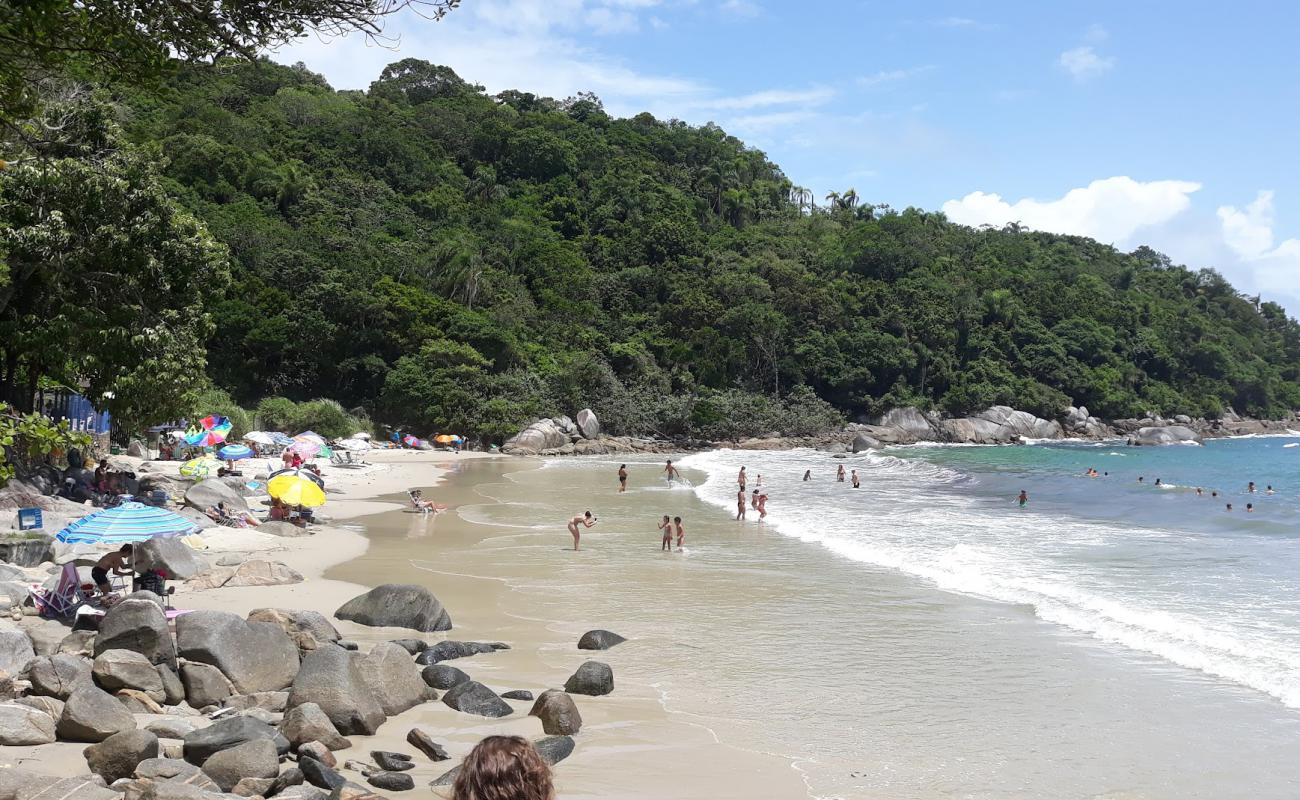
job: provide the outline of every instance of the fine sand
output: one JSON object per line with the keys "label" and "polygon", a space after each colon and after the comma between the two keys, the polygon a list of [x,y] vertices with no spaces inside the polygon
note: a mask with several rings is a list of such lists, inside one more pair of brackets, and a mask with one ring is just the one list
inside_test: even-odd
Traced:
{"label": "fine sand", "polygon": [[[413,634],[407,630],[372,628],[333,619],[342,635],[368,649],[372,643],[417,635],[430,642],[442,639],[504,641],[512,649],[449,662],[497,691],[556,689],[588,657],[607,662],[614,668],[616,688],[612,696],[576,699],[584,721],[574,754],[554,769],[558,794],[564,798],[646,798],[805,797],[807,789],[787,758],[722,745],[708,727],[665,711],[654,685],[620,679],[621,666],[650,656],[618,619],[605,618],[599,597],[592,597],[585,613],[570,619],[540,619],[530,613],[544,598],[530,594],[528,568],[504,577],[486,541],[511,531],[462,518],[457,507],[484,504],[479,475],[490,482],[508,471],[536,469],[540,462],[470,453],[379,451],[368,454],[369,469],[324,466],[330,524],[314,527],[314,535],[285,539],[246,529],[213,528],[203,533],[211,562],[233,553],[281,562],[305,576],[302,583],[264,587],[228,587],[198,592],[178,583],[172,605],[186,609],[220,609],[243,615],[256,608],[274,607],[316,610],[330,616],[342,603],[380,583],[413,582],[429,587],[447,607],[455,627],[447,634]],[[388,720],[375,737],[352,736],[353,748],[338,753],[339,759],[368,760],[371,749],[393,750],[416,754],[415,795],[425,795],[428,783],[455,765],[485,735],[505,733],[534,737],[544,735],[539,720],[527,715],[531,702],[511,701],[513,716],[497,720],[462,714],[438,702],[426,703]],[[84,774],[83,745],[61,743],[33,748],[2,748],[0,767],[18,767],[52,775]],[[578,636],[591,628],[606,628],[628,635],[630,642],[596,655],[576,649]],[[453,760],[433,765],[404,741],[408,730],[420,726],[447,749]],[[405,513],[407,488],[424,487],[426,497],[449,504],[452,510],[436,515]],[[455,478],[450,485],[438,486],[444,476],[482,458],[496,462]],[[545,520],[555,524],[555,548],[572,545],[561,520]],[[344,772],[352,781],[365,783],[358,773]],[[154,718],[139,716],[141,726]]]}

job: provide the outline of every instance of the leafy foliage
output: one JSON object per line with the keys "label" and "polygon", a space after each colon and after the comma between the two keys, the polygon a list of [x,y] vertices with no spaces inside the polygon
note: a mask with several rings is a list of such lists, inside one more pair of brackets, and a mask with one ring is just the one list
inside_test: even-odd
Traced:
{"label": "leafy foliage", "polygon": [[65,454],[72,448],[86,449],[92,440],[88,433],[71,430],[67,419],[54,422],[39,413],[17,414],[12,407],[0,403],[0,488],[17,475],[29,473],[35,466],[49,462],[53,458]]}
{"label": "leafy foliage", "polygon": [[834,193],[823,207],[757,151],[717,128],[652,118],[612,119],[591,94],[560,101],[515,91],[491,97],[447,68],[409,59],[390,66],[367,92],[336,92],[302,66],[186,66],[162,94],[130,96],[132,137],[164,152],[170,188],[232,252],[237,290],[206,297],[218,326],[207,346],[212,379],[246,404],[270,392],[297,401],[328,395],[399,425],[499,438],[534,416],[594,407],[612,432],[737,436],[774,430],[805,431],[907,402],[961,414],[1000,402],[1052,417],[1072,402],[1109,417],[1162,413],[1275,415],[1300,406],[1300,327],[1277,306],[1241,296],[1213,270],[1191,271],[1146,248],[1128,254],[1081,237],[958,226],[937,213],[866,203],[852,190]]}

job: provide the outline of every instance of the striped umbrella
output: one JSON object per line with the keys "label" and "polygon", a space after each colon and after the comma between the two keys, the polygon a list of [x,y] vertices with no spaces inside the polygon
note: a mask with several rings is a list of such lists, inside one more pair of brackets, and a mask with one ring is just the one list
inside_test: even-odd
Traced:
{"label": "striped umbrella", "polygon": [[168,510],[145,505],[137,502],[127,502],[118,506],[96,512],[70,524],[55,536],[58,541],[69,544],[127,543],[141,541],[157,537],[168,537],[184,535],[197,531],[198,526],[195,522]]}
{"label": "striped umbrella", "polygon": [[270,446],[276,444],[276,440],[271,434],[261,431],[253,431],[246,434],[242,437],[245,441],[249,441],[258,444]]}
{"label": "striped umbrella", "polygon": [[228,461],[234,461],[249,458],[254,455],[254,451],[250,448],[241,444],[234,444],[223,447],[217,452],[220,459]]}

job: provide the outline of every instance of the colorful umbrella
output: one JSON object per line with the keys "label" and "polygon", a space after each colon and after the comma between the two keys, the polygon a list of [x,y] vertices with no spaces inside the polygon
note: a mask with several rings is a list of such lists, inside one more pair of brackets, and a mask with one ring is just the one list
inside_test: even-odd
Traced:
{"label": "colorful umbrella", "polygon": [[454,444],[463,441],[462,436],[456,435],[443,434],[435,437],[434,442],[441,444]]}
{"label": "colorful umbrella", "polygon": [[220,459],[228,461],[234,461],[249,458],[254,455],[254,451],[250,448],[241,444],[233,444],[223,447],[217,452]]}
{"label": "colorful umbrella", "polygon": [[313,431],[308,430],[301,433],[294,437],[296,439],[311,439],[317,441],[322,445],[326,445],[326,439]]}
{"label": "colorful umbrella", "polygon": [[291,506],[315,507],[325,504],[325,495],[319,478],[308,470],[280,470],[271,476],[267,483],[267,491],[271,497]]}
{"label": "colorful umbrella", "polygon": [[268,477],[268,482],[272,478],[285,474],[299,474],[303,477],[315,483],[323,489],[324,487],[324,479],[313,470],[304,468],[285,468],[271,472]]}
{"label": "colorful umbrella", "polygon": [[210,473],[218,468],[218,464],[216,459],[210,452],[184,463],[179,470],[181,475],[199,480],[205,479]]}
{"label": "colorful umbrella", "polygon": [[189,445],[207,447],[214,446],[223,443],[231,431],[232,425],[228,418],[218,415],[210,415],[200,420],[201,430],[193,430],[185,435],[185,440]]}
{"label": "colorful umbrella", "polygon": [[197,530],[198,526],[195,522],[168,510],[145,505],[135,502],[126,502],[118,506],[99,511],[70,524],[56,535],[56,540],[69,544],[116,544],[141,541],[157,537],[169,537],[189,534]]}
{"label": "colorful umbrella", "polygon": [[420,446],[421,442],[419,438],[412,435],[408,434],[402,437],[402,442],[411,448],[417,448]]}
{"label": "colorful umbrella", "polygon": [[309,459],[313,458],[322,451],[324,444],[316,438],[300,436],[294,438],[292,442],[287,449]]}
{"label": "colorful umbrella", "polygon": [[262,445],[270,446],[276,444],[276,441],[272,434],[260,431],[253,431],[242,436],[243,440]]}
{"label": "colorful umbrella", "polygon": [[277,432],[270,432],[270,435],[275,445],[283,447],[293,443],[293,438],[281,432],[275,431]]}

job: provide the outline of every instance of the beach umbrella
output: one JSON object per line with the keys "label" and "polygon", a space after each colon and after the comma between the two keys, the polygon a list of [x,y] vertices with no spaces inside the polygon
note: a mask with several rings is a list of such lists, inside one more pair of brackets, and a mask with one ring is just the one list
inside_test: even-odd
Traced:
{"label": "beach umbrella", "polygon": [[417,448],[421,445],[421,440],[413,435],[408,434],[402,437],[402,442],[411,448]]}
{"label": "beach umbrella", "polygon": [[298,434],[293,438],[298,439],[310,439],[316,441],[322,445],[326,445],[327,441],[324,437],[310,430]]}
{"label": "beach umbrella", "polygon": [[232,424],[228,418],[218,415],[209,415],[200,421],[201,429],[188,432],[184,439],[189,445],[206,447],[215,446],[225,441],[231,430]]}
{"label": "beach umbrella", "polygon": [[153,538],[187,535],[197,530],[199,526],[193,521],[168,510],[145,505],[137,502],[126,502],[121,505],[94,513],[70,524],[55,536],[58,541],[69,544],[118,544],[141,541]]}
{"label": "beach umbrella", "polygon": [[273,471],[268,476],[268,481],[278,476],[288,474],[300,474],[300,476],[315,483],[323,489],[324,487],[324,479],[313,470],[299,467],[301,468],[285,468]]}
{"label": "beach umbrella", "polygon": [[217,452],[220,459],[228,461],[234,461],[249,458],[254,455],[254,451],[250,448],[241,444],[233,444],[223,447]]}
{"label": "beach umbrella", "polygon": [[179,469],[181,475],[199,480],[204,479],[219,467],[215,456],[210,453],[206,453],[185,463]]}
{"label": "beach umbrella", "polygon": [[292,469],[274,472],[267,481],[267,491],[271,497],[291,506],[315,507],[325,504],[325,496],[319,476],[306,470]]}
{"label": "beach umbrella", "polygon": [[370,450],[373,446],[368,441],[356,438],[350,438],[339,441],[335,445],[336,448],[348,451],[362,452]]}
{"label": "beach umbrella", "polygon": [[253,431],[244,435],[243,440],[262,445],[271,446],[276,444],[276,440],[271,434],[260,431]]}
{"label": "beach umbrella", "polygon": [[453,444],[459,440],[460,438],[452,435],[442,434],[434,437],[434,442],[441,444]]}
{"label": "beach umbrella", "polygon": [[293,438],[279,431],[270,433],[274,444],[283,447],[290,445],[293,441]]}
{"label": "beach umbrella", "polygon": [[324,448],[324,443],[317,438],[307,437],[300,435],[292,440],[287,449],[309,459],[321,453]]}

